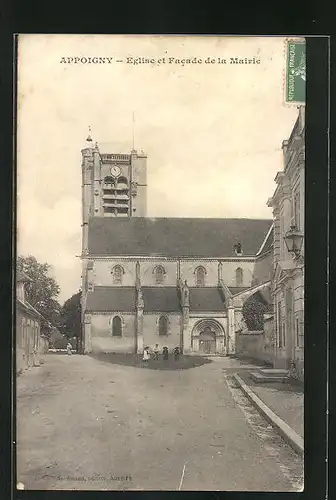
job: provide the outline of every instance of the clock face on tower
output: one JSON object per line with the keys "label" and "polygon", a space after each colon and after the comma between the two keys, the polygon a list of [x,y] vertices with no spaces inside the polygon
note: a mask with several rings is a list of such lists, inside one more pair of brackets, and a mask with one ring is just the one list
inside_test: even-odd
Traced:
{"label": "clock face on tower", "polygon": [[115,165],[115,167],[114,165],[111,169],[111,173],[114,177],[118,177],[120,174],[120,169],[119,167]]}

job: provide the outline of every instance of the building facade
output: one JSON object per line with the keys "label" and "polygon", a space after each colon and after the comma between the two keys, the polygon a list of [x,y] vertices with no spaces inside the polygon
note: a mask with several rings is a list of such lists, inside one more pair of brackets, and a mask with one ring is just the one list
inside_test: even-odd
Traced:
{"label": "building facade", "polygon": [[[252,294],[269,288],[269,275],[266,264],[272,242],[272,220],[247,219],[146,218],[147,163],[145,154],[132,150],[130,154],[103,153],[90,137],[82,154],[83,227],[82,239],[82,352],[141,352],[145,346],[178,347],[185,353],[222,354],[234,354],[236,330],[244,301]],[[120,195],[125,202],[121,211]]]}
{"label": "building facade", "polygon": [[41,327],[45,321],[41,314],[32,307],[26,299],[25,290],[25,284],[32,280],[24,273],[18,271],[16,279],[16,370],[17,374],[33,366],[39,366],[40,362],[40,354],[45,352],[47,341],[41,334]]}
{"label": "building facade", "polygon": [[[274,218],[274,245],[272,294],[274,306],[274,323],[275,333],[274,356],[274,366],[280,368],[294,369],[299,377],[303,379],[304,369],[304,221],[304,204],[305,130],[304,107],[300,107],[299,114],[290,137],[288,140],[283,141],[283,157],[284,167],[283,171],[278,173],[275,179],[277,186],[273,196],[268,202],[268,206],[272,207]],[[286,238],[290,233],[302,238],[302,247],[295,252],[290,252],[286,244]]]}

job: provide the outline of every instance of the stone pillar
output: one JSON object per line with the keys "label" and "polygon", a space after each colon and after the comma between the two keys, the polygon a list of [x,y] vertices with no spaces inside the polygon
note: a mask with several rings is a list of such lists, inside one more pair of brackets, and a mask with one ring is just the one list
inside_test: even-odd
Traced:
{"label": "stone pillar", "polygon": [[139,283],[140,285],[140,265],[139,261],[137,261],[135,266],[136,276],[136,284]]}
{"label": "stone pillar", "polygon": [[91,319],[91,315],[87,314],[85,314],[84,319],[84,353],[90,353],[92,350],[92,330]]}
{"label": "stone pillar", "polygon": [[93,175],[94,173],[93,186],[94,191],[93,202],[94,214],[92,215],[99,216],[103,216],[103,208],[101,190],[101,169],[100,156],[98,151],[95,148],[93,151],[93,169],[94,167]]}
{"label": "stone pillar", "polygon": [[236,307],[234,311],[235,327],[235,331],[240,330],[244,331],[247,329],[242,313],[242,307]]}
{"label": "stone pillar", "polygon": [[142,353],[144,348],[143,326],[143,309],[137,309],[136,320],[136,353]]}
{"label": "stone pillar", "polygon": [[136,316],[136,341],[135,352],[139,354],[143,352],[144,347],[143,324],[143,318],[144,304],[142,292],[141,288],[138,288],[137,293]]}
{"label": "stone pillar", "polygon": [[180,339],[180,348],[182,353],[190,351],[191,347],[189,344],[188,328],[189,324],[189,307],[183,307],[182,312],[182,329]]}
{"label": "stone pillar", "polygon": [[181,278],[181,270],[180,261],[178,258],[177,263],[177,284]]}
{"label": "stone pillar", "polygon": [[[190,308],[189,295],[189,288],[187,284],[186,280],[182,288],[182,295],[181,299],[182,309],[182,326],[180,338],[180,347],[182,354],[185,350],[185,341],[187,340],[187,336],[189,321],[189,312]],[[186,350],[190,350],[189,344]]]}
{"label": "stone pillar", "polygon": [[223,265],[221,261],[219,261],[218,266],[218,283],[220,283],[223,278],[222,277],[222,273]]}
{"label": "stone pillar", "polygon": [[228,337],[227,354],[235,354],[236,350],[235,326],[235,310],[233,305],[229,304],[227,311],[228,312],[227,316],[228,326]]}

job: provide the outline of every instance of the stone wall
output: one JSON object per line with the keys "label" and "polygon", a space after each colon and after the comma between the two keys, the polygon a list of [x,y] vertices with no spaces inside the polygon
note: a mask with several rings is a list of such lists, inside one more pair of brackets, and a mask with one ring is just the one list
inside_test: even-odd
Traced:
{"label": "stone wall", "polygon": [[122,283],[120,286],[134,286],[136,278],[135,261],[122,260],[118,259],[114,259],[112,260],[95,260],[93,270],[89,271],[88,280],[95,285],[100,286],[118,286],[116,283],[114,283],[112,271],[114,266],[118,265],[122,267],[125,273],[122,276]]}
{"label": "stone wall", "polygon": [[250,332],[239,333],[236,338],[236,354],[238,357],[247,358],[258,361],[264,362],[268,364],[273,364],[274,356],[274,351],[272,347],[265,342],[265,331],[248,331]]}
{"label": "stone wall", "polygon": [[157,266],[161,266],[164,268],[165,272],[162,285],[165,286],[172,286],[176,287],[177,275],[177,262],[172,261],[158,260],[153,261],[146,261],[140,262],[140,280],[142,286],[156,286],[155,269]]}
{"label": "stone wall", "polygon": [[273,273],[273,253],[274,252],[270,251],[257,258],[254,269],[253,276],[253,285],[257,285],[271,280]]}
{"label": "stone wall", "polygon": [[159,344],[161,350],[163,346],[167,346],[170,350],[175,347],[180,347],[180,328],[181,314],[164,314],[168,319],[168,335],[159,335],[158,329],[158,325],[159,317],[162,315],[153,313],[151,314],[144,314],[143,319],[143,330],[144,346],[149,346],[150,348],[154,348],[155,344]]}
{"label": "stone wall", "polygon": [[134,352],[135,348],[135,314],[121,314],[115,313],[122,319],[122,334],[120,337],[112,336],[112,319],[114,315],[106,314],[91,314],[91,342],[92,352],[126,352],[124,353]]}
{"label": "stone wall", "polygon": [[[98,286],[116,286],[113,280],[112,270],[114,266],[119,265],[123,268],[124,272],[122,279],[122,286],[134,286],[136,278],[136,265],[137,259],[94,259],[93,270],[87,270],[87,281]],[[162,259],[144,260],[139,259],[140,277],[142,286],[155,286],[156,284],[154,271],[156,266],[162,265],[166,272],[163,283],[164,286],[176,286],[176,282],[178,275],[178,261]],[[205,286],[209,286],[213,287],[218,285],[218,267],[219,261],[215,260],[197,259],[199,260],[183,259],[180,262],[180,276],[183,281],[187,280],[189,286],[196,286],[196,275],[195,271],[197,267],[201,266],[206,270],[205,279]],[[236,270],[241,267],[243,280],[240,286],[249,287],[253,280],[255,263],[247,261],[231,261],[222,263],[222,279],[229,287],[233,287],[237,286],[236,277]],[[265,270],[268,264],[266,260],[261,262],[257,265],[263,269],[263,274],[267,274]],[[82,273],[86,273],[85,268]]]}

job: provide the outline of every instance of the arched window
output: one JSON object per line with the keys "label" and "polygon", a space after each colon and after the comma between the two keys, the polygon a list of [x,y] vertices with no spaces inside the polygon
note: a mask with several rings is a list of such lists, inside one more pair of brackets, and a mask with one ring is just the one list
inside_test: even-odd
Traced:
{"label": "arched window", "polygon": [[167,335],[168,333],[168,320],[166,316],[160,316],[158,324],[159,335]]}
{"label": "arched window", "polygon": [[120,317],[119,316],[115,316],[112,321],[112,336],[121,336],[122,334],[122,322]]}
{"label": "arched window", "polygon": [[162,284],[164,280],[165,272],[165,270],[163,266],[159,265],[157,266],[156,266],[154,270],[155,280],[156,284]]}
{"label": "arched window", "polygon": [[111,177],[105,177],[104,180],[104,189],[110,189],[114,188],[115,184],[115,182],[113,178]]}
{"label": "arched window", "polygon": [[206,271],[204,267],[200,266],[198,267],[197,267],[195,271],[196,277],[196,286],[200,287],[204,287],[205,285],[205,279]]}
{"label": "arched window", "polygon": [[112,270],[113,280],[114,284],[122,284],[122,277],[124,273],[124,269],[119,265],[115,265]]}
{"label": "arched window", "polygon": [[243,272],[242,268],[237,268],[236,271],[236,286],[241,286],[243,283]]}
{"label": "arched window", "polygon": [[117,183],[118,187],[128,187],[128,182],[126,178],[122,176],[117,179]]}

